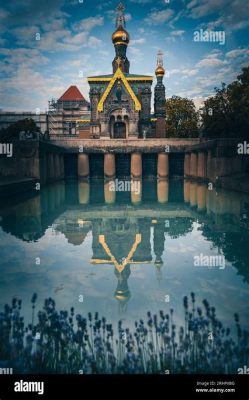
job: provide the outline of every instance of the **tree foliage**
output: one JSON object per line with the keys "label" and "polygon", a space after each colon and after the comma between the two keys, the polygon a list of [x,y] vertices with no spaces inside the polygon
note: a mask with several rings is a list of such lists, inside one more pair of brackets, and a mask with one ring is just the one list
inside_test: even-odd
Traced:
{"label": "tree foliage", "polygon": [[237,80],[228,85],[222,84],[221,88],[215,88],[216,93],[215,96],[209,98],[204,102],[204,106],[202,109],[202,126],[203,136],[208,137],[236,137],[249,138],[249,66],[242,69],[242,73],[238,75]]}
{"label": "tree foliage", "polygon": [[20,132],[30,133],[39,132],[40,132],[40,128],[38,127],[33,119],[25,118],[27,119],[20,120],[10,125],[6,128],[1,130],[0,133],[0,139],[1,141],[10,142],[15,139],[19,139],[19,136]]}
{"label": "tree foliage", "polygon": [[198,114],[195,108],[194,102],[190,99],[174,96],[167,100],[166,107],[166,111],[167,115],[166,119],[167,133],[167,137],[194,137],[198,136]]}

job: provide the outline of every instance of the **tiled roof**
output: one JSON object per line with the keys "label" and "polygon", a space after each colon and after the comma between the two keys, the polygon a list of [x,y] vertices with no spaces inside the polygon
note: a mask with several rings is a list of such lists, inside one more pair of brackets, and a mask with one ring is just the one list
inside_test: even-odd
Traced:
{"label": "tiled roof", "polygon": [[85,100],[83,96],[77,87],[72,85],[66,91],[59,99],[59,101],[65,101],[82,100],[80,101]]}

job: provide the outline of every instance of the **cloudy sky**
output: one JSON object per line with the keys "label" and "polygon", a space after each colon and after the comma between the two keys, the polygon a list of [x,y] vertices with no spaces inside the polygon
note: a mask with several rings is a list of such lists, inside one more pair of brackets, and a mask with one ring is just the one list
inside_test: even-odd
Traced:
{"label": "cloudy sky", "polygon": [[[49,99],[60,97],[70,84],[76,84],[87,99],[88,97],[87,76],[110,73],[114,52],[111,36],[115,26],[115,11],[118,1],[82,0],[11,0],[7,2],[0,0],[0,108],[7,110],[26,110],[35,111],[36,107],[45,110]],[[211,95],[215,87],[224,82],[229,83],[237,76],[242,67],[249,64],[248,38],[249,34],[249,4],[247,0],[125,0],[127,27],[132,39],[127,54],[131,64],[130,73],[154,74],[157,50],[162,48],[167,75],[165,81],[168,97],[175,95],[193,98],[197,104],[204,98]],[[201,30],[225,33],[225,43],[201,41],[194,41],[195,32]]]}

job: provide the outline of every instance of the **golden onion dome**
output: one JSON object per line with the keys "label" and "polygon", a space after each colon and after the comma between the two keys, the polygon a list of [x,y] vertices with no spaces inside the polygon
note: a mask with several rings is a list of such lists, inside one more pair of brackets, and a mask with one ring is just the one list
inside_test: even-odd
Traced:
{"label": "golden onion dome", "polygon": [[128,290],[125,291],[119,290],[115,292],[115,296],[114,297],[121,302],[125,302],[129,300],[131,296],[130,291]]}
{"label": "golden onion dome", "polygon": [[121,44],[128,45],[130,38],[129,34],[123,27],[119,27],[112,35],[112,41],[114,45],[119,44]]}
{"label": "golden onion dome", "polygon": [[158,76],[159,75],[163,76],[165,73],[165,69],[163,68],[164,67],[159,65],[156,69],[155,74]]}

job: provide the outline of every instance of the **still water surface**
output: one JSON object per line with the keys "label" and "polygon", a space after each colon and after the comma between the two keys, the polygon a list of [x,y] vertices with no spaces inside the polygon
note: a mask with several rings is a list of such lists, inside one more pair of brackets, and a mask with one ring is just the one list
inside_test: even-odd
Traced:
{"label": "still water surface", "polygon": [[[39,194],[25,196],[19,199],[7,201],[0,206],[0,309],[14,297],[22,298],[24,318],[29,322],[31,318],[30,300],[34,292],[38,294],[37,306],[41,309],[45,298],[52,297],[58,309],[69,309],[72,305],[79,313],[98,312],[115,325],[121,318],[127,326],[133,326],[135,320],[145,317],[148,310],[152,312],[174,308],[176,322],[181,324],[183,319],[182,298],[194,291],[199,302],[205,299],[216,308],[217,315],[224,325],[233,328],[233,313],[239,312],[242,326],[249,328],[249,259],[248,255],[249,237],[249,197],[242,194],[220,190],[208,191],[205,185],[179,180],[141,182],[142,193],[113,192],[108,184],[101,181],[61,183],[50,185]],[[196,266],[194,260],[197,255],[224,257],[225,264],[213,266]]]}

